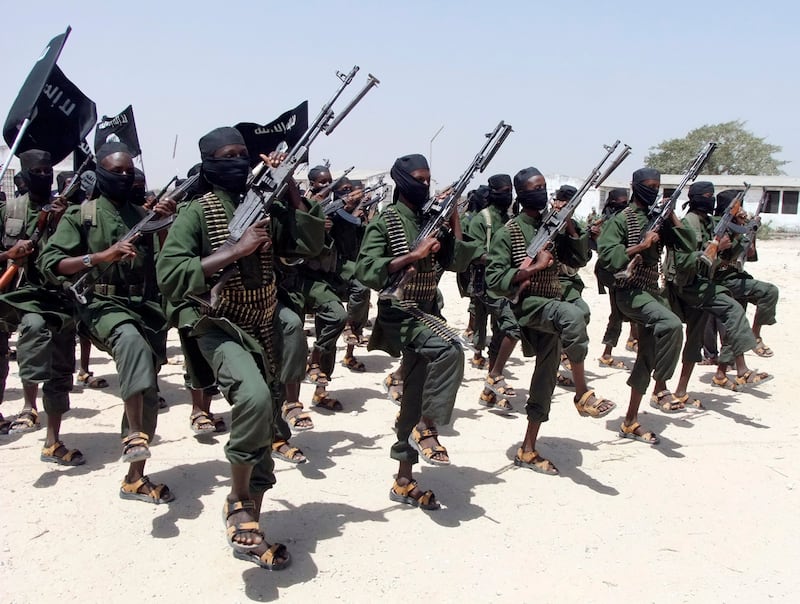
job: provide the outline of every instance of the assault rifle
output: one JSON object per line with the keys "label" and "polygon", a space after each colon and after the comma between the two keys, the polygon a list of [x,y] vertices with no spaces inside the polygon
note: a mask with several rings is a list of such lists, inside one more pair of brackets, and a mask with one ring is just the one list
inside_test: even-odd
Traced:
{"label": "assault rifle", "polygon": [[757,207],[756,211],[753,216],[744,227],[745,231],[744,238],[745,244],[744,248],[735,261],[736,270],[741,271],[754,249],[756,232],[761,224],[760,214],[766,206],[769,200],[769,194],[765,187]]}
{"label": "assault rifle", "polygon": [[[53,215],[52,204],[49,203],[42,207],[37,217],[36,225],[30,239],[32,246],[34,249],[48,228],[51,227],[51,219]],[[22,268],[26,262],[27,256],[15,259],[6,269],[0,277],[0,292],[5,292],[20,274]],[[77,191],[81,183],[80,177],[82,172],[86,170],[89,164],[94,158],[89,154],[73,176],[70,181],[56,197],[62,199],[66,204],[69,198]]]}
{"label": "assault rifle", "polygon": [[316,193],[312,193],[312,197],[316,197],[321,200],[325,200],[345,179],[350,172],[355,168],[352,166],[345,170],[341,176],[327,185],[324,186],[321,190]]}
{"label": "assault rifle", "polygon": [[731,201],[717,224],[714,231],[713,238],[709,241],[700,258],[708,267],[712,266],[717,257],[719,249],[719,243],[729,230],[739,233],[743,233],[745,229],[739,226],[734,222],[741,211],[743,201],[751,185],[745,182],[745,189],[739,192]]}
{"label": "assault rifle", "polygon": [[[419,234],[409,248],[415,250],[427,237],[436,236],[447,223],[459,199],[473,177],[476,171],[483,172],[512,131],[512,126],[500,121],[494,131],[486,135],[488,139],[456,183],[446,190],[443,196],[431,198],[424,206],[422,212],[424,222]],[[410,265],[393,274],[388,284],[379,294],[379,299],[385,299],[402,300],[404,287],[416,273],[416,269]]]}
{"label": "assault rifle", "polygon": [[[145,213],[141,220],[128,231],[119,241],[125,241],[134,240],[143,235],[157,232],[171,225],[174,219],[174,215],[160,216],[152,209]],[[87,271],[73,284],[69,286],[70,292],[79,304],[85,305],[87,301],[86,295],[113,264],[109,263],[105,268],[98,272],[91,269]],[[177,202],[182,201],[186,194],[194,185],[200,176],[194,175],[187,179],[179,186],[170,192],[169,198]],[[166,190],[162,190],[158,196],[163,196]]]}
{"label": "assault rifle", "polygon": [[[347,75],[337,71],[337,77],[342,83],[332,98],[324,105],[319,114],[277,167],[269,167],[265,161],[255,167],[243,200],[236,208],[228,228],[230,233],[222,247],[234,246],[242,237],[249,227],[268,216],[274,202],[283,196],[296,169],[305,161],[310,146],[320,134],[330,135],[338,125],[371,89],[379,84],[379,80],[370,74],[364,87],[338,115],[334,115],[333,106],[344,90],[352,82],[359,69],[357,65]],[[234,263],[225,269],[212,289],[209,300],[194,298],[204,304],[216,309],[219,293],[225,284],[238,269]]]}
{"label": "assault rifle", "polygon": [[[717,142],[708,142],[694,159],[684,174],[682,179],[670,197],[656,202],[649,210],[649,222],[646,229],[641,233],[640,242],[644,241],[647,233],[659,231],[675,209],[680,194],[688,183],[695,180],[703,167],[717,146]],[[634,269],[642,262],[641,254],[636,254],[629,262],[626,268],[614,274],[616,279],[629,279],[633,274]]]}
{"label": "assault rifle", "polygon": [[[599,187],[633,151],[627,144],[614,159],[605,171],[601,173],[603,167],[621,143],[618,139],[612,146],[604,145],[606,152],[601,161],[594,167],[581,186],[569,201],[557,210],[554,206],[546,213],[536,234],[526,250],[526,255],[519,268],[524,270],[530,266],[541,251],[552,248],[556,236],[564,229],[586,192],[592,187]],[[517,303],[524,289],[529,285],[523,281],[511,299],[512,303]]]}
{"label": "assault rifle", "polygon": [[[363,195],[362,199],[356,207],[354,211],[363,210],[367,210],[376,204],[381,202],[386,196],[388,185],[384,181],[384,176],[381,175],[377,183],[367,188],[362,191]],[[380,194],[371,195],[379,190]]]}

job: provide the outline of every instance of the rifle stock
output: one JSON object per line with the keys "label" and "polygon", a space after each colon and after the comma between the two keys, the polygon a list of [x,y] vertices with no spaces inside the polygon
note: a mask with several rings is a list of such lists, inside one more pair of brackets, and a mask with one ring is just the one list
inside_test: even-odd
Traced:
{"label": "rifle stock", "polygon": [[751,186],[750,184],[745,182],[745,189],[739,192],[731,201],[726,209],[724,214],[715,228],[713,239],[709,241],[706,247],[700,257],[700,260],[709,267],[712,267],[717,258],[719,250],[719,246],[722,239],[726,235],[733,225],[734,221],[741,211],[743,201]]}

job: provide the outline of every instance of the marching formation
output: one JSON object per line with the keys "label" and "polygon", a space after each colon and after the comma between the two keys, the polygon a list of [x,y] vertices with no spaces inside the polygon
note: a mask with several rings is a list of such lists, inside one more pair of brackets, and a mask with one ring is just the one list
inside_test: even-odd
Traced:
{"label": "marching formation", "polygon": [[[226,451],[232,483],[223,508],[224,531],[234,556],[274,571],[286,567],[292,558],[285,545],[270,542],[258,523],[264,494],[275,485],[274,459],[304,464],[305,454],[289,442],[293,433],[315,429],[299,395],[302,381],[315,384],[310,404],[336,413],[348,407],[330,385],[334,371],[369,371],[355,353],[362,344],[401,360],[396,370],[379,380],[399,409],[393,423],[396,437],[389,454],[399,464],[388,494],[392,501],[430,511],[441,507],[433,491],[418,485],[412,470],[417,462],[448,466],[452,461],[436,429],[450,422],[464,374],[464,347],[471,348],[470,365],[488,372],[477,405],[502,413],[515,413],[505,367],[519,341],[524,357],[533,357],[524,431],[513,464],[542,474],[558,475],[557,465],[537,452],[536,443],[557,385],[574,389],[574,407],[582,417],[603,418],[618,406],[587,383],[589,306],[583,301],[580,272],[595,251],[597,284],[608,293],[610,312],[599,367],[629,369],[612,355],[626,322],[631,326],[627,346],[637,353],[629,378],[630,397],[618,436],[657,446],[660,437],[638,421],[642,397],[664,414],[702,407],[689,388],[695,364],[717,364],[713,385],[733,391],[760,386],[773,376],[747,368],[744,352],[773,356],[761,337],[762,326],[774,324],[779,289],[746,273],[744,264],[757,259],[755,236],[761,220],[742,211],[743,191],[715,191],[713,183],[696,180],[716,144],[706,145],[670,196],[660,195],[660,173],[647,167],[632,172],[631,189],[610,189],[602,212],[583,226],[572,216],[588,189],[600,187],[631,152],[617,140],[579,188],[564,185],[550,196],[544,175],[534,166],[488,177],[485,185],[466,191],[478,172],[484,172],[513,129],[500,121],[455,184],[432,196],[429,162],[419,153],[400,156],[390,169],[392,185],[332,177],[328,164],[309,169],[307,191],[293,179],[317,136],[330,133],[378,81],[374,77],[345,109],[334,116],[332,107],[355,74],[356,67],[298,140],[267,153],[252,150],[237,127],[219,127],[199,138],[199,164],[171,189],[147,192],[143,173],[134,167],[134,151],[121,141],[100,141],[92,159],[53,188],[53,159],[48,149],[30,148],[21,153],[17,196],[0,206],[1,259],[6,269],[0,281],[0,394],[9,371],[9,334],[17,332],[16,357],[25,400],[16,415],[0,419],[1,434],[21,434],[40,428],[38,389],[47,419],[41,461],[78,466],[87,460],[61,432],[61,417],[69,411],[77,341],[81,342],[80,382],[96,387],[107,386],[88,371],[89,345],[109,353],[116,365],[122,402],[121,459],[128,466],[118,496],[163,505],[180,496],[144,473],[159,415],[158,370],[166,361],[167,331],[178,329],[192,402],[189,426],[196,435],[230,431]],[[457,273],[461,294],[470,298],[470,328],[463,334],[446,323],[439,281],[447,270]],[[232,407],[230,427],[210,411],[211,399],[219,392]],[[313,346],[307,347],[305,316],[314,315]],[[685,217],[677,217],[677,199],[688,186]],[[752,327],[744,314],[747,302],[757,306]],[[344,338],[347,352],[337,365],[338,338]],[[367,338],[371,298],[378,313]]]}

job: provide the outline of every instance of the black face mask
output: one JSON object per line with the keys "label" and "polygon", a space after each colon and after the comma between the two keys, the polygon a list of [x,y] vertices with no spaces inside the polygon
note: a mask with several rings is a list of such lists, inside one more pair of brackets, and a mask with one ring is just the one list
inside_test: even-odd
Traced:
{"label": "black face mask", "polygon": [[395,176],[397,188],[402,197],[414,206],[419,208],[425,205],[429,197],[429,185],[419,181],[410,176],[403,174],[401,177]]}
{"label": "black face mask", "polygon": [[132,187],[128,200],[131,204],[135,205],[140,206],[144,205],[146,198],[146,190],[142,188],[138,187]]}
{"label": "black face mask", "polygon": [[523,209],[542,210],[547,206],[548,198],[548,194],[546,188],[529,191],[522,191],[517,194],[517,201]]}
{"label": "black face mask", "polygon": [[652,206],[658,198],[659,188],[647,186],[642,183],[633,183],[632,188],[634,197],[643,203],[648,207]]}
{"label": "black face mask", "polygon": [[490,204],[495,206],[504,211],[508,210],[512,202],[512,195],[511,191],[500,192],[490,191],[488,198]]}
{"label": "black face mask", "polygon": [[690,207],[705,213],[711,213],[714,211],[715,201],[714,197],[707,197],[703,195],[689,195],[689,201]]}
{"label": "black face mask", "polygon": [[247,187],[247,180],[250,173],[250,164],[248,158],[237,157],[235,158],[209,158],[202,161],[202,171],[203,175],[209,183],[225,191],[237,194],[243,193]]}
{"label": "black face mask", "polygon": [[53,176],[52,172],[44,175],[28,172],[26,176],[26,182],[28,186],[29,193],[38,198],[49,199],[53,182]]}
{"label": "black face mask", "polygon": [[95,169],[96,179],[96,183],[100,192],[111,200],[118,202],[127,201],[130,196],[134,181],[134,173],[124,174],[111,172],[100,166]]}

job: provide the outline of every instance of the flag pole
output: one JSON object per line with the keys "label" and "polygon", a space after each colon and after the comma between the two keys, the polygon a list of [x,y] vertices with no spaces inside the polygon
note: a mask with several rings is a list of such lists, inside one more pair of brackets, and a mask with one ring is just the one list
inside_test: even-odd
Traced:
{"label": "flag pole", "polygon": [[15,155],[18,148],[27,129],[31,123],[31,118],[26,118],[22,123],[16,136],[13,144],[9,150],[9,156],[7,161],[0,168],[0,182],[2,182],[3,177],[5,174],[11,161]]}

